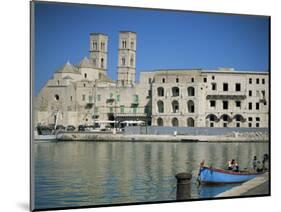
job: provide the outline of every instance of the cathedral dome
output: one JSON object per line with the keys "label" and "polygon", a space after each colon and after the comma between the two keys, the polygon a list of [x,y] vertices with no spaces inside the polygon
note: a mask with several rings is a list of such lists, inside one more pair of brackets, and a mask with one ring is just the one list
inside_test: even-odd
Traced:
{"label": "cathedral dome", "polygon": [[94,66],[92,62],[86,57],[84,57],[80,62],[78,67],[81,68],[94,68]]}
{"label": "cathedral dome", "polygon": [[69,62],[68,61],[65,65],[57,70],[56,73],[70,73],[79,74],[79,73],[76,67]]}

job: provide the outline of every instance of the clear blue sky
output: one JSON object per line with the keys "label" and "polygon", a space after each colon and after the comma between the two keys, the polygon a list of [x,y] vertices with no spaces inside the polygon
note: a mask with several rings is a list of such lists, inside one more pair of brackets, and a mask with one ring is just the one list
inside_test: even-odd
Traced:
{"label": "clear blue sky", "polygon": [[232,67],[238,70],[249,70],[268,71],[268,56],[269,52],[268,33],[269,19],[265,17],[216,14],[153,10],[95,6],[91,5],[59,4],[36,2],[35,7],[35,90],[36,94],[58,68],[65,64],[68,60],[75,65],[85,56],[89,55],[89,32],[101,32],[109,35],[108,58],[108,74],[112,79],[117,79],[118,32],[124,30],[137,32],[137,54],[136,59],[137,79],[140,71],[167,68],[194,68],[215,69],[219,67]]}

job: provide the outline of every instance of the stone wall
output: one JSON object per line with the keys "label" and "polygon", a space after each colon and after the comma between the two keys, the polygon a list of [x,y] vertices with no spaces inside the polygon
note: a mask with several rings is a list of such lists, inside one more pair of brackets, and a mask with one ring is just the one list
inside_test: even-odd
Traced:
{"label": "stone wall", "polygon": [[268,128],[214,128],[202,127],[198,128],[178,127],[168,127],[146,126],[128,126],[130,127],[125,127],[125,134],[130,135],[144,134],[161,135],[174,135],[175,130],[176,131],[178,136],[179,135],[228,135],[233,135],[236,133],[260,133],[264,135],[268,135],[269,131],[268,132]]}

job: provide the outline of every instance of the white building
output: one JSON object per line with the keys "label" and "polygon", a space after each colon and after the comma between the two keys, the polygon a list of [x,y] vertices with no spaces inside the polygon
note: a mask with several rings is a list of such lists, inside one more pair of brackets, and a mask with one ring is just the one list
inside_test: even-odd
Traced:
{"label": "white building", "polygon": [[144,120],[148,125],[161,126],[212,127],[268,127],[268,113],[269,95],[268,72],[248,71],[236,71],[232,69],[223,68],[216,70],[189,69],[185,70],[156,70],[148,72],[140,72],[140,82],[136,82],[136,52],[137,42],[135,32],[121,31],[119,35],[118,64],[117,70],[118,74],[117,81],[112,80],[107,74],[107,60],[108,38],[104,33],[90,33],[90,52],[89,59],[84,57],[78,65],[67,63],[56,71],[53,76],[40,91],[36,98],[35,109],[35,125],[40,124],[46,125],[51,124],[57,119],[60,125],[92,125],[97,121],[115,120],[119,122],[126,120]]}

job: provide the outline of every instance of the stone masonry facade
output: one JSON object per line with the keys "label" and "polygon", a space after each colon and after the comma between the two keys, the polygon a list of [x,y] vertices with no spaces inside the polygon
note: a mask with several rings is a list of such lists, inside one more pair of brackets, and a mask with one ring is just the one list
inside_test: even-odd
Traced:
{"label": "stone masonry facade", "polygon": [[144,121],[147,125],[158,126],[203,127],[233,127],[268,128],[269,91],[268,72],[252,71],[239,71],[229,68],[222,68],[215,70],[189,69],[166,69],[140,72],[140,80],[136,83],[136,61],[137,37],[135,32],[125,31],[119,31],[118,64],[117,70],[118,76],[116,82],[107,75],[107,60],[108,36],[102,33],[90,33],[90,51],[89,58],[85,57],[79,63],[75,65],[68,62],[56,71],[36,96],[34,109],[35,125],[39,124],[44,125],[53,124],[56,120],[59,125],[92,125],[98,121],[105,121],[110,120],[118,123],[129,120],[138,121]]}

